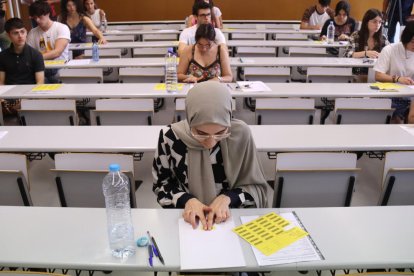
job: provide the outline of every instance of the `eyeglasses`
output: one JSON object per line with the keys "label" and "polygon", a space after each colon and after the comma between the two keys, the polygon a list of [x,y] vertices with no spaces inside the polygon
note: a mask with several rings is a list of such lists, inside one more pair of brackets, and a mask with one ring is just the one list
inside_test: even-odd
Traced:
{"label": "eyeglasses", "polygon": [[230,136],[231,135],[231,131],[230,133],[229,128],[224,129],[221,134],[196,134],[194,133],[195,129],[193,128],[191,131],[191,135],[195,138],[200,141],[204,141],[210,138],[212,138],[217,141],[224,139]]}
{"label": "eyeglasses", "polygon": [[212,47],[212,43],[205,44],[197,43],[196,43],[198,47],[205,49],[210,49]]}
{"label": "eyeglasses", "polygon": [[198,14],[198,17],[210,17],[211,15],[211,13],[206,13],[208,14]]}

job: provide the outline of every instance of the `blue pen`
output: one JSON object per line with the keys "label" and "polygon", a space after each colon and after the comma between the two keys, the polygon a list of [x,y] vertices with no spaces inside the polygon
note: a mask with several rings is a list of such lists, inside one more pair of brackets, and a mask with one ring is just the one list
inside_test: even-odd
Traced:
{"label": "blue pen", "polygon": [[152,268],[153,266],[153,251],[151,245],[148,245],[147,248],[148,248],[149,260],[149,264]]}

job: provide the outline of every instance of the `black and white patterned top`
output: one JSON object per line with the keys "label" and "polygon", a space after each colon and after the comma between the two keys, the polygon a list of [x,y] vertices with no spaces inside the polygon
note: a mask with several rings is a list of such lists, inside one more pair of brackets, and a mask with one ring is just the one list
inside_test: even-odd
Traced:
{"label": "black and white patterned top", "polygon": [[[163,208],[184,208],[187,201],[195,196],[189,193],[188,184],[188,155],[187,146],[175,135],[170,125],[161,129],[159,138],[158,145],[153,162],[153,166],[152,170],[154,183],[153,184],[153,191],[157,196],[157,200]],[[229,189],[229,185],[225,173],[221,151],[220,142],[210,150],[210,158],[214,177],[216,185],[217,195],[224,194],[230,197],[231,201],[230,208],[251,207],[255,205],[253,197],[241,188]]]}

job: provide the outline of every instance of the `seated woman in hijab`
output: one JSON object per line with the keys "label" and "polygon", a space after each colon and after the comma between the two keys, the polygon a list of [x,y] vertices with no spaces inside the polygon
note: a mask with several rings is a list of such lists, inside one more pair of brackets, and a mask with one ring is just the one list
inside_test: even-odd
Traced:
{"label": "seated woman in hijab", "polygon": [[230,208],[267,207],[266,189],[267,185],[261,165],[258,159],[255,145],[249,128],[244,122],[232,118],[232,103],[231,96],[226,86],[217,82],[204,82],[195,86],[188,93],[186,100],[186,119],[163,128],[160,132],[158,144],[153,163],[154,192],[160,205],[165,208],[184,208],[183,216],[184,220],[196,228],[198,219],[205,230],[211,230],[214,223],[220,223],[226,221],[230,216]]}

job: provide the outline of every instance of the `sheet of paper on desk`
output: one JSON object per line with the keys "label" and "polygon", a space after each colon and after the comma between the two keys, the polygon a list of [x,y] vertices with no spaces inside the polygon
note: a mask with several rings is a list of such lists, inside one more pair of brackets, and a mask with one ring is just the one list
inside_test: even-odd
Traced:
{"label": "sheet of paper on desk", "polygon": [[[324,259],[322,254],[319,251],[309,236],[307,236],[284,248],[269,256],[263,254],[253,246],[251,246],[259,266],[275,265],[282,264],[301,262],[312,261],[316,261]],[[294,226],[302,227],[298,220],[293,213],[282,213],[279,215],[288,220]],[[258,218],[258,216],[243,216],[239,218],[243,224]]]}
{"label": "sheet of paper on desk", "polygon": [[410,85],[412,86],[408,86],[409,88],[414,89],[414,85]]}
{"label": "sheet of paper on desk", "polygon": [[1,85],[0,88],[0,94],[1,96],[4,92],[5,93],[11,89],[15,88],[17,86],[13,85],[9,85],[5,86],[6,85]]}
{"label": "sheet of paper on desk", "polygon": [[414,136],[414,126],[402,126],[400,127],[409,133]]}
{"label": "sheet of paper on desk", "polygon": [[260,92],[271,91],[271,90],[266,84],[261,81],[238,81],[237,84],[240,90],[244,92]]}
{"label": "sheet of paper on desk", "polygon": [[86,65],[90,64],[91,60],[89,59],[73,59],[71,60],[66,64],[71,65]]}
{"label": "sheet of paper on desk", "polygon": [[201,228],[201,223],[197,229],[193,229],[191,225],[183,220],[179,219],[180,258],[181,266],[181,270],[191,270],[217,268],[238,267],[244,267],[246,265],[239,240],[236,234],[231,231],[235,226],[234,222],[232,219],[220,224],[215,224],[213,230],[209,231],[206,231]]}
{"label": "sheet of paper on desk", "polygon": [[45,94],[52,94],[55,90],[59,89],[62,85],[63,84],[42,84],[36,86],[30,91],[27,93]]}
{"label": "sheet of paper on desk", "polygon": [[0,140],[9,132],[7,131],[0,131]]}

